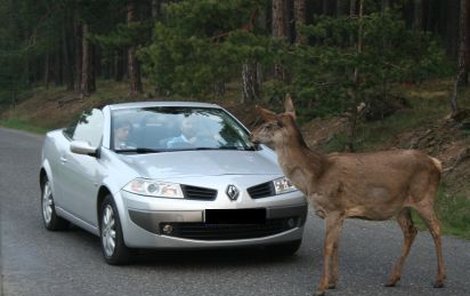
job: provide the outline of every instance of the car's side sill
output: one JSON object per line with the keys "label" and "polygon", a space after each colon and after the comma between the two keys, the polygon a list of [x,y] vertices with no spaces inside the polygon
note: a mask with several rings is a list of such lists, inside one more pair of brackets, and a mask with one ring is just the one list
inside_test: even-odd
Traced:
{"label": "car's side sill", "polygon": [[68,212],[62,208],[56,206],[55,211],[56,209],[56,214],[60,216],[83,229],[97,236],[100,236],[98,227],[90,224]]}

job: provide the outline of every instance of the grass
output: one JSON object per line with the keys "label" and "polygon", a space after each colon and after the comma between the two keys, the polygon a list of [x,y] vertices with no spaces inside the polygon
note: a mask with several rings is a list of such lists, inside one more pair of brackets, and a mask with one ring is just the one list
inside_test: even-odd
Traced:
{"label": "grass", "polygon": [[[457,196],[453,197],[448,195],[446,192],[445,185],[443,185],[438,193],[437,200],[435,206],[437,214],[441,221],[443,233],[470,240],[470,200],[462,196]],[[423,230],[427,229],[423,221],[414,209],[413,212],[413,219],[418,229]]]}
{"label": "grass", "polygon": [[34,125],[26,120],[22,120],[17,118],[12,118],[4,120],[0,120],[0,126],[3,127],[14,129],[22,130],[38,134],[43,134],[48,130],[47,128]]}
{"label": "grass", "polygon": [[[358,122],[357,135],[354,145],[357,151],[364,151],[375,150],[398,134],[425,126],[441,120],[451,112],[449,98],[452,86],[450,81],[431,81],[422,85],[409,89],[399,89],[400,96],[407,98],[410,108],[404,109],[397,112],[393,115],[377,121],[366,122]],[[328,144],[324,148],[326,152],[340,151],[344,150],[349,139],[347,133],[342,133],[334,136]],[[459,99],[459,107],[469,108],[470,104],[470,87],[461,93]],[[470,134],[470,130],[466,133]]]}

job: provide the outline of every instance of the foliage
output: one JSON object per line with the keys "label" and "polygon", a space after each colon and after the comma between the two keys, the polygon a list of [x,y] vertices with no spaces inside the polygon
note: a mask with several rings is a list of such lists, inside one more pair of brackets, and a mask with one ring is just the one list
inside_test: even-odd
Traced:
{"label": "foliage", "polygon": [[155,26],[152,43],[141,50],[140,55],[145,71],[150,79],[154,82],[161,93],[168,94],[177,94],[187,96],[195,96],[206,95],[212,92],[214,85],[223,84],[238,76],[241,71],[241,63],[247,59],[262,60],[265,56],[267,39],[249,32],[241,31],[242,26],[247,23],[254,10],[258,9],[259,1],[235,0],[221,2],[209,0],[189,0],[170,4],[167,8],[165,21],[158,22]]}
{"label": "foliage", "polygon": [[[407,30],[405,24],[396,14],[389,12],[382,13],[372,13],[360,19],[352,19],[348,17],[319,17],[315,23],[304,27],[303,31],[311,40],[312,46],[295,46],[286,55],[290,71],[293,75],[293,88],[297,90],[296,96],[303,106],[312,106],[314,115],[323,115],[341,113],[351,107],[351,97],[353,93],[367,103],[374,103],[374,100],[386,100],[392,84],[409,81],[414,82],[419,82],[437,75],[447,74],[444,53],[430,34],[424,32]],[[362,48],[360,53],[357,49],[357,34],[360,25],[362,32]],[[359,72],[359,80],[355,83],[353,77],[355,71]]]}

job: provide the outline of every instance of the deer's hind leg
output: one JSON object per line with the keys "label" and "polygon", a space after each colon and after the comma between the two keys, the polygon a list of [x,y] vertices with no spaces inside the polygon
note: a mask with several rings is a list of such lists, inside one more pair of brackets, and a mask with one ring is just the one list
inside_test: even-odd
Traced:
{"label": "deer's hind leg", "polygon": [[407,256],[408,256],[410,250],[417,233],[417,229],[414,225],[411,215],[411,212],[409,208],[405,208],[400,211],[397,217],[397,221],[401,228],[403,232],[404,237],[404,241],[400,257],[398,259],[393,268],[389,278],[386,284],[387,287],[391,287],[395,286],[400,279],[403,266]]}
{"label": "deer's hind leg", "polygon": [[434,288],[440,288],[444,286],[444,281],[446,277],[442,250],[441,229],[440,222],[434,210],[433,203],[425,202],[416,206],[417,211],[423,219],[434,240],[435,247],[437,259],[437,273],[436,280],[434,284]]}

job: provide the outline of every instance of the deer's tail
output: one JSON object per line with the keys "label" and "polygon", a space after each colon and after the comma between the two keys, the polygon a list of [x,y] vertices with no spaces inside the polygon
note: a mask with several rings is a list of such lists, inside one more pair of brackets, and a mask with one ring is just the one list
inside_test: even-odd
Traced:
{"label": "deer's tail", "polygon": [[429,157],[433,162],[433,163],[435,166],[439,171],[441,174],[443,171],[443,169],[441,161],[436,158],[432,157],[429,156]]}

